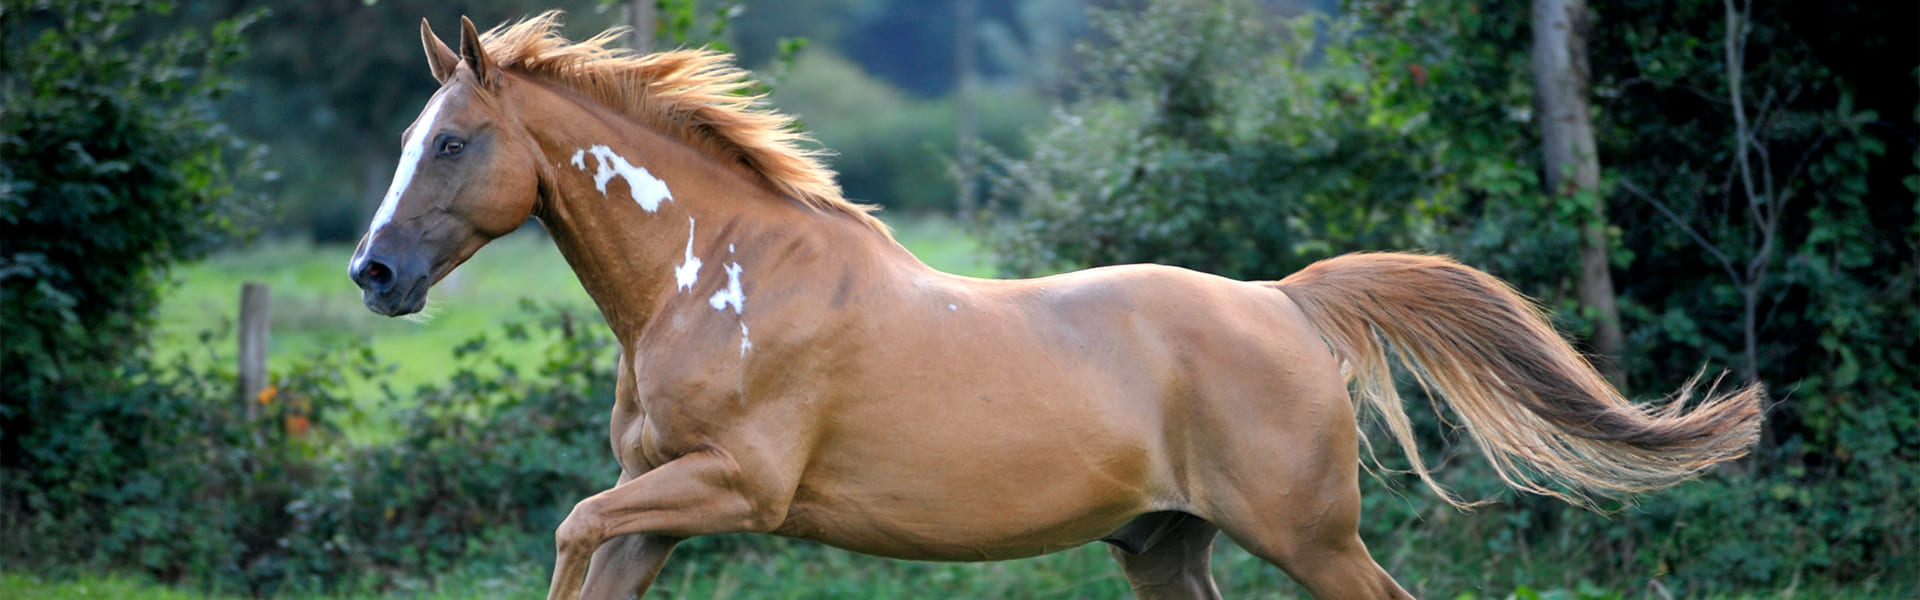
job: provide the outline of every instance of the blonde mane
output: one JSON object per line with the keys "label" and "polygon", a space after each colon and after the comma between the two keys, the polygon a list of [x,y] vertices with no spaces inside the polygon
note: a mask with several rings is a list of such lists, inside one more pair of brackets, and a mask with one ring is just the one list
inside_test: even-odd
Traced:
{"label": "blonde mane", "polygon": [[746,71],[733,65],[731,55],[704,50],[677,50],[641,56],[627,48],[609,47],[626,29],[613,28],[584,41],[570,42],[558,34],[562,12],[548,11],[522,21],[500,25],[482,35],[482,44],[489,57],[501,68],[568,88],[725,162],[742,165],[778,191],[814,209],[845,214],[885,235],[891,235],[884,223],[870,214],[876,207],[845,200],[832,170],[821,161],[827,152],[818,148],[812,137],[793,128],[794,119],[764,106],[761,95],[746,92],[753,84]]}

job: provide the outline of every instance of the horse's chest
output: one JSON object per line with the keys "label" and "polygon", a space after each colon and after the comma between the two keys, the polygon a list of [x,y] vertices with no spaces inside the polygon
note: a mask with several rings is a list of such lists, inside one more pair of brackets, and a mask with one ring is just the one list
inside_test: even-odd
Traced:
{"label": "horse's chest", "polygon": [[626,474],[633,475],[643,473],[671,460],[662,443],[659,414],[663,411],[661,407],[649,407],[641,395],[629,387],[623,393],[611,416],[611,445],[617,460]]}
{"label": "horse's chest", "polygon": [[623,404],[623,410],[616,410],[613,416],[612,445],[622,468],[631,473],[645,472],[687,453],[701,449],[704,427],[708,420],[700,417],[693,402],[681,402],[657,389],[648,390],[643,383],[630,404]]}

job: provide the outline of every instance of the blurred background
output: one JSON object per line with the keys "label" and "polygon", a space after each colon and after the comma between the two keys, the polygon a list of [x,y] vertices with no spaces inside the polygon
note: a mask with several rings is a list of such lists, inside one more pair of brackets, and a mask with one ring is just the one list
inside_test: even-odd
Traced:
{"label": "blurred background", "polygon": [[[425,318],[393,321],[366,312],[343,267],[392,176],[402,133],[434,91],[416,31],[424,17],[446,38],[466,15],[483,28],[548,9],[564,9],[570,39],[634,23],[633,48],[706,46],[728,51],[828,150],[849,198],[879,204],[909,250],[943,270],[985,277],[1033,276],[1105,264],[1155,261],[1248,279],[1278,279],[1320,258],[1357,250],[1410,249],[1451,254],[1510,281],[1535,299],[1631,398],[1661,399],[1703,372],[1708,385],[1765,384],[1773,401],[1755,454],[1674,489],[1609,502],[1603,515],[1507,490],[1439,408],[1412,410],[1442,483],[1491,505],[1461,513],[1435,498],[1384,451],[1367,479],[1364,536],[1378,560],[1417,596],[1459,598],[1903,598],[1920,588],[1920,154],[1920,7],[1910,3],[1714,0],[1431,0],[585,0],[552,2],[381,0],[242,1],[7,0],[0,7],[0,339],[0,597],[526,597],[545,590],[555,526],[576,500],[605,488],[618,475],[605,439],[614,352],[598,314],[536,223],[494,243],[439,286]],[[1034,560],[974,565],[888,561],[768,536],[720,536],[685,543],[649,597],[1119,598],[1127,586],[1098,544]],[[1229,597],[1305,598],[1283,573],[1221,540],[1214,570]]]}

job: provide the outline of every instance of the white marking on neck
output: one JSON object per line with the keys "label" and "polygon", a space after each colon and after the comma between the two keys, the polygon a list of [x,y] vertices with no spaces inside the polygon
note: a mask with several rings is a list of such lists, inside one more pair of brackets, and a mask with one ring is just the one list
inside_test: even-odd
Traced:
{"label": "white marking on neck", "polygon": [[586,170],[584,156],[590,154],[596,158],[597,165],[594,175],[595,186],[604,195],[608,195],[607,184],[617,175],[627,181],[632,199],[648,212],[657,212],[661,203],[673,200],[669,189],[663,181],[653,176],[643,167],[634,165],[605,145],[594,145],[587,149],[576,151],[572,163],[582,171]]}
{"label": "white marking on neck", "polygon": [[693,254],[695,223],[693,218],[689,216],[689,234],[683,263],[674,269],[674,274],[679,292],[690,290],[697,281],[698,271],[702,264],[701,260]]}
{"label": "white marking on neck", "polygon": [[370,234],[376,234],[391,221],[400,198],[408,188],[419,166],[423,162],[429,134],[434,129],[446,94],[436,95],[424,110],[425,121],[417,123],[403,142],[403,152],[396,169],[394,178],[369,228]]}
{"label": "white marking on neck", "polygon": [[741,267],[739,263],[735,262],[726,266],[725,270],[728,276],[728,284],[726,288],[716,292],[710,297],[709,302],[714,309],[725,311],[730,304],[735,314],[742,314],[744,309],[744,297],[740,279]]}
{"label": "white marking on neck", "polygon": [[948,307],[950,311],[957,311],[957,305],[951,303],[946,306]]}
{"label": "white marking on neck", "polygon": [[744,357],[753,346],[749,334],[749,328],[743,319],[740,324],[741,332],[740,356]]}

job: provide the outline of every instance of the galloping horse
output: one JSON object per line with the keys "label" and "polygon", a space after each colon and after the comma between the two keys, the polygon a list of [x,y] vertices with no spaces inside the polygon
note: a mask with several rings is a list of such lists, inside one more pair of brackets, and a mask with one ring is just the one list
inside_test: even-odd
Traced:
{"label": "galloping horse", "polygon": [[719,54],[686,50],[639,56],[609,46],[618,30],[576,43],[559,38],[552,12],[480,33],[464,18],[458,54],[421,24],[428,64],[442,86],[407,131],[396,177],[348,267],[371,311],[396,316],[421,310],[428,289],[482,246],[534,217],[542,222],[610,325],[622,351],[610,434],[622,474],[614,487],[579,502],[556,532],[557,558],[548,598],[622,598],[646,591],[677,542],[693,535],[765,531],[886,557],[954,561],[1011,560],[1105,540],[1140,598],[1217,598],[1208,566],[1210,545],[1221,531],[1323,599],[1410,597],[1370,557],[1359,537],[1357,404],[1379,412],[1418,470],[1421,462],[1389,371],[1388,347],[1421,383],[1450,404],[1503,478],[1520,489],[1583,502],[1585,491],[1628,494],[1670,485],[1746,452],[1756,439],[1759,390],[1710,396],[1689,411],[1684,396],[1658,408],[1630,403],[1595,373],[1529,302],[1494,277],[1442,257],[1377,252],[1327,259],[1279,282],[1241,282],[1172,267],[1134,264],[1014,282],[945,275],[914,259],[863,206],[849,202],[789,120],[742,93],[746,75]]}

